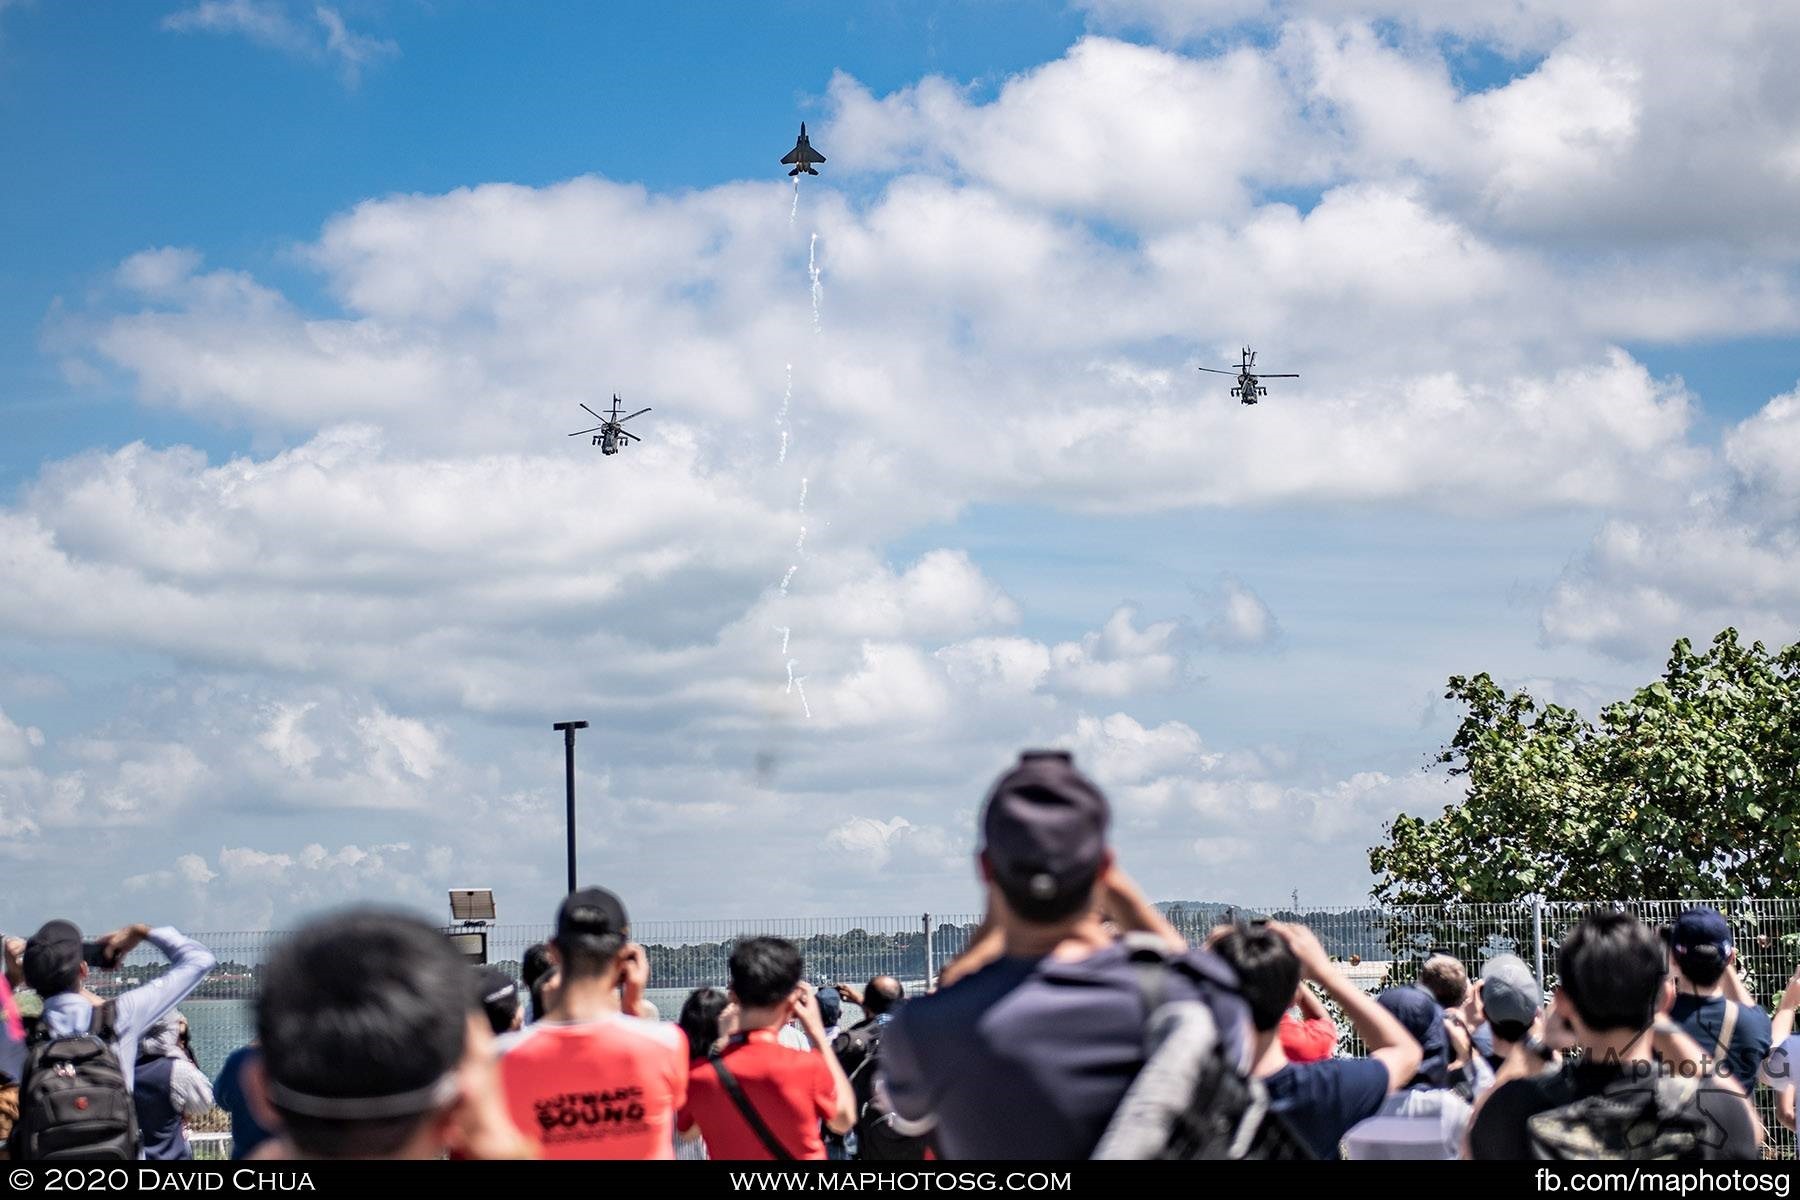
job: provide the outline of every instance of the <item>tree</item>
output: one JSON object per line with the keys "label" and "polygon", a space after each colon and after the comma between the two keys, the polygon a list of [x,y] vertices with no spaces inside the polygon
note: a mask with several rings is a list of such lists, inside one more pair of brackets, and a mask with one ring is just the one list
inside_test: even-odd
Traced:
{"label": "tree", "polygon": [[1724,630],[1698,655],[1685,638],[1675,643],[1662,678],[1602,710],[1597,726],[1570,708],[1536,701],[1524,691],[1509,694],[1485,674],[1449,679],[1447,698],[1462,702],[1467,714],[1437,761],[1468,781],[1467,797],[1432,820],[1401,815],[1385,828],[1386,842],[1370,850],[1375,899],[1387,903],[1503,902],[1538,893],[1554,898],[1601,900],[1692,897],[1732,898],[1790,895],[1800,883],[1800,642],[1772,654],[1760,642],[1744,647],[1734,629]]}

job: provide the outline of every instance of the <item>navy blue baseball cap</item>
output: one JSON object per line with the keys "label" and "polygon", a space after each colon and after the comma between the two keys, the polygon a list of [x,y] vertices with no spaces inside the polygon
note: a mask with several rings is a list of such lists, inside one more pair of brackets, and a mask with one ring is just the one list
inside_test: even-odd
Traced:
{"label": "navy blue baseball cap", "polygon": [[1018,763],[997,781],[987,799],[982,817],[983,851],[994,880],[1011,905],[1027,920],[1053,921],[1077,911],[1091,892],[1106,852],[1110,808],[1099,788],[1076,768],[1069,752],[1032,750],[1022,754]]}
{"label": "navy blue baseball cap", "polygon": [[1383,990],[1376,998],[1378,1004],[1396,1018],[1421,1047],[1422,1059],[1413,1082],[1442,1088],[1446,1082],[1449,1057],[1449,1045],[1444,1026],[1443,1011],[1431,994],[1418,985],[1404,985]]}
{"label": "navy blue baseball cap", "polygon": [[1717,910],[1704,906],[1696,906],[1683,911],[1672,924],[1670,935],[1671,951],[1678,960],[1699,958],[1721,963],[1734,947],[1729,925]]}
{"label": "navy blue baseball cap", "polygon": [[815,992],[823,1024],[827,1027],[840,1023],[842,1010],[842,1004],[840,995],[832,988],[821,986]]}

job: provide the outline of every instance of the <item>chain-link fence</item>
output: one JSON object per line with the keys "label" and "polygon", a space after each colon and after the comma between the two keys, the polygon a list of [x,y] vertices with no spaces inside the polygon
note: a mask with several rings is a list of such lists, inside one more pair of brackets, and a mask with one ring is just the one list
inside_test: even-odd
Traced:
{"label": "chain-link fence", "polygon": [[[1715,906],[1732,925],[1748,989],[1768,1009],[1800,959],[1800,900],[1526,901],[1498,904],[1304,907],[1181,903],[1163,906],[1170,920],[1195,944],[1223,917],[1267,917],[1307,925],[1355,983],[1370,992],[1413,980],[1423,959],[1440,950],[1464,961],[1472,977],[1495,954],[1516,953],[1538,973],[1547,990],[1555,982],[1557,941],[1581,914],[1597,907],[1629,910],[1654,925],[1668,922],[1691,903]],[[632,936],[646,947],[651,969],[649,998],[665,1019],[673,1019],[690,989],[724,985],[732,943],[746,935],[772,935],[795,940],[806,962],[806,977],[817,983],[848,982],[857,986],[877,975],[893,975],[917,992],[966,946],[980,919],[974,914],[637,922]],[[191,935],[214,951],[219,965],[182,1005],[200,1066],[215,1075],[227,1055],[254,1037],[253,1002],[262,965],[281,937],[280,933],[202,932]],[[485,960],[516,975],[527,948],[550,935],[547,925],[464,925],[445,932],[485,935]],[[165,967],[154,947],[141,947],[116,971],[94,973],[93,987],[104,996],[147,982]],[[1791,1148],[1791,1138],[1775,1119],[1773,1094],[1762,1085],[1755,1099],[1771,1139]],[[225,1149],[221,1118],[197,1122],[202,1153]],[[1354,1030],[1343,1029],[1342,1052],[1361,1052]],[[860,1016],[850,1007],[843,1016],[846,1025]]]}

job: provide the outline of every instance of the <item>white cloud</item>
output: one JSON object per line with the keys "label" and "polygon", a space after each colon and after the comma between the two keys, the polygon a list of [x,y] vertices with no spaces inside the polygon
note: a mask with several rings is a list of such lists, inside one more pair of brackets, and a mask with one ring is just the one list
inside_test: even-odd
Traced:
{"label": "white cloud", "polygon": [[1155,622],[1138,628],[1136,610],[1128,606],[1117,609],[1100,630],[1084,636],[1079,642],[1062,642],[1050,647],[1051,686],[1083,695],[1117,697],[1169,688],[1179,682],[1186,658],[1181,645],[1182,630],[1178,621]]}
{"label": "white cloud", "polygon": [[1786,645],[1800,626],[1800,574],[1793,566],[1800,549],[1800,477],[1793,465],[1800,450],[1800,389],[1775,398],[1724,434],[1725,477],[1715,489],[1697,495],[1684,511],[1659,524],[1623,519],[1608,520],[1583,557],[1562,574],[1541,614],[1541,630],[1550,641],[1587,644],[1623,658],[1655,657],[1682,635],[1701,642],[1728,625],[1752,637]]}
{"label": "white cloud", "polygon": [[878,872],[893,868],[923,865],[942,868],[951,864],[966,865],[967,839],[953,836],[938,828],[919,827],[901,816],[884,821],[866,817],[851,817],[829,830],[823,839],[826,849],[843,855],[847,867]]}
{"label": "white cloud", "polygon": [[1149,729],[1122,711],[1100,719],[1084,714],[1078,718],[1070,743],[1078,765],[1106,790],[1122,820],[1140,820],[1164,813],[1181,783],[1208,773],[1218,765],[1222,756],[1207,751],[1198,732],[1181,721],[1169,721]]}
{"label": "white cloud", "polygon": [[1277,184],[1306,178],[1305,149],[1297,148],[1298,114],[1279,102],[1283,95],[1274,65],[1264,55],[1245,49],[1201,60],[1110,39],[1090,38],[1074,45],[1064,57],[1011,78],[990,104],[971,104],[953,84],[935,77],[878,100],[842,72],[833,77],[830,91],[835,110],[831,133],[842,169],[890,171],[902,165],[947,163],[956,171],[1037,207],[1166,226],[1244,210],[1251,196],[1246,180]]}
{"label": "white cloud", "polygon": [[355,87],[365,69],[377,61],[398,54],[398,45],[392,41],[350,31],[337,8],[322,4],[290,4],[283,0],[203,0],[164,18],[161,27],[172,32],[241,36],[256,44],[302,58],[328,62],[336,66],[347,86]]}
{"label": "white cloud", "polygon": [[10,719],[4,711],[0,709],[0,768],[23,767],[29,764],[33,750],[44,746],[44,737],[40,729],[28,726],[22,727]]}
{"label": "white cloud", "polygon": [[1233,578],[1225,578],[1210,601],[1211,614],[1200,633],[1207,643],[1220,647],[1246,649],[1265,646],[1276,640],[1280,633],[1278,622],[1266,602],[1250,588]]}

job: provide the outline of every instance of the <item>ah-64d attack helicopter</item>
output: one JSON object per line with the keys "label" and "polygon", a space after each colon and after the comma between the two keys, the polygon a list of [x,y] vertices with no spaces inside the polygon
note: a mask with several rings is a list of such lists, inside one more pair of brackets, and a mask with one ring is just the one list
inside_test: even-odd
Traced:
{"label": "ah-64d attack helicopter", "polygon": [[1259,397],[1267,395],[1267,389],[1260,385],[1259,380],[1269,378],[1298,378],[1298,374],[1259,373],[1255,371],[1256,352],[1245,346],[1242,350],[1240,363],[1236,371],[1199,367],[1200,371],[1237,376],[1237,385],[1231,389],[1230,395],[1239,399],[1243,405],[1255,405]]}
{"label": "ah-64d attack helicopter", "polygon": [[622,428],[623,422],[652,410],[646,408],[624,416],[619,415],[622,403],[618,395],[614,393],[610,415],[598,413],[583,403],[579,405],[602,423],[598,426],[569,434],[570,437],[592,434],[592,444],[601,447],[604,455],[615,455],[621,450],[626,441],[641,441],[638,437]]}

